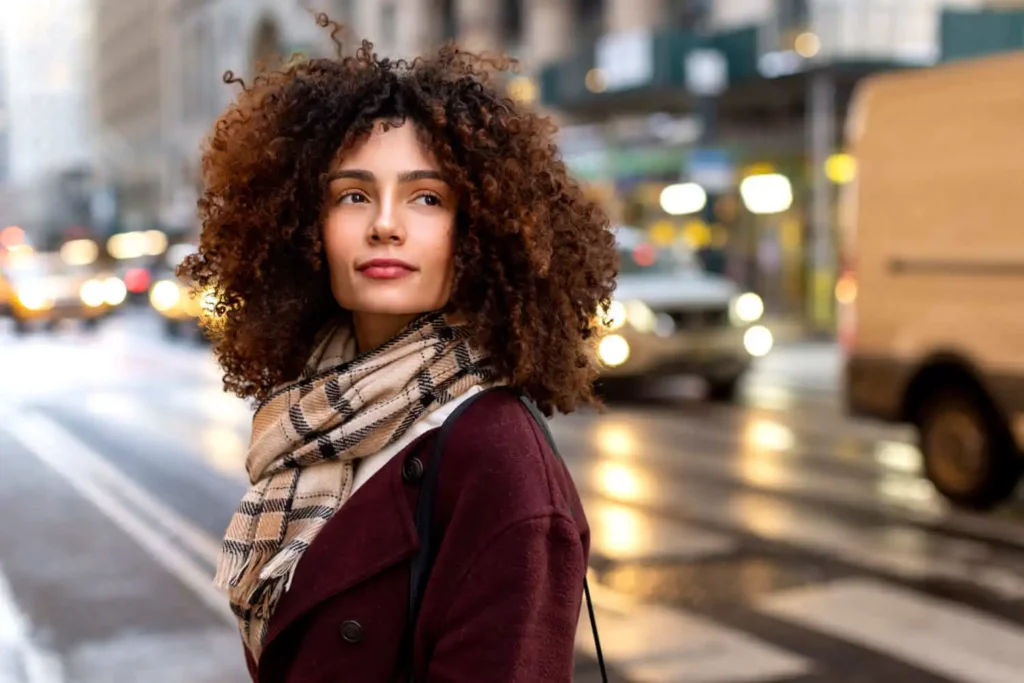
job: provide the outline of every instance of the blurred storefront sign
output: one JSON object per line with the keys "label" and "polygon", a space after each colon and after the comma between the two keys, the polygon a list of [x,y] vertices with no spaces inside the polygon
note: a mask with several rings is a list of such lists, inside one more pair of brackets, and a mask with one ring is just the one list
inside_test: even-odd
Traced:
{"label": "blurred storefront sign", "polygon": [[735,164],[730,153],[724,149],[709,148],[707,149],[694,149],[689,152],[685,170],[691,181],[695,182],[711,193],[723,193],[735,187]]}
{"label": "blurred storefront sign", "polygon": [[603,75],[604,91],[613,91],[639,87],[647,84],[652,80],[654,73],[654,53],[652,36],[646,30],[604,34],[598,41],[595,50],[596,67]]}
{"label": "blurred storefront sign", "polygon": [[947,10],[942,13],[939,31],[941,36],[941,61],[947,61],[979,57],[995,53],[1024,49],[1024,8],[1012,9],[1008,7],[999,9],[969,10]]}

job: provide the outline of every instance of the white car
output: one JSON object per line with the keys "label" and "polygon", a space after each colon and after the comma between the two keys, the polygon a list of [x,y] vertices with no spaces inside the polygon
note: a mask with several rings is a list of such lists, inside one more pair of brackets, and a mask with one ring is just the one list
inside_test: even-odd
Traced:
{"label": "white car", "polygon": [[658,247],[649,242],[641,232],[628,228],[620,228],[615,232],[621,257],[618,283],[608,310],[602,311],[605,324],[598,348],[598,356],[604,368],[602,377],[611,382],[684,374],[699,376],[706,380],[712,398],[732,399],[739,382],[754,357],[766,355],[774,345],[771,331],[756,323],[764,313],[763,301],[754,293],[743,293],[731,280],[705,272],[694,253],[684,246]]}

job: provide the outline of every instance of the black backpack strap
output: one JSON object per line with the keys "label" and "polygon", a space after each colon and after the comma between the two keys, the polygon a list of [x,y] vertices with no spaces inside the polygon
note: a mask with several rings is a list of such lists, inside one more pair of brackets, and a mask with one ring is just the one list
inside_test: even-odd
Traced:
{"label": "black backpack strap", "polygon": [[[509,391],[508,387],[492,387],[478,393],[464,401],[448,416],[442,425],[433,446],[431,456],[426,464],[415,516],[415,524],[420,541],[420,548],[411,565],[406,631],[403,638],[400,660],[405,662],[408,667],[408,683],[415,683],[413,640],[424,591],[437,555],[440,539],[433,523],[433,513],[441,458],[446,440],[459,416],[476,400],[493,391]],[[584,591],[595,644],[596,652],[603,683],[608,682],[589,585],[585,575]],[[561,457],[543,415],[529,398],[517,392],[520,399],[543,432],[549,445],[557,456]]]}
{"label": "black backpack strap", "polygon": [[[603,683],[607,683],[608,679],[598,629],[595,612],[587,578],[585,572],[584,583],[584,592],[594,640],[596,655]],[[519,398],[528,410],[542,431],[552,451],[564,462],[551,433],[545,417],[534,403],[525,394],[520,394]],[[570,509],[575,517],[575,512],[570,500]],[[565,467],[567,476],[572,476]]]}
{"label": "black backpack strap", "polygon": [[410,683],[415,683],[413,640],[424,591],[436,558],[441,539],[432,520],[441,460],[445,443],[458,417],[477,400],[490,392],[507,390],[503,387],[492,387],[479,392],[462,402],[444,421],[433,444],[431,455],[426,464],[414,519],[420,545],[418,553],[414,556],[411,566],[406,629],[399,659],[407,662]]}

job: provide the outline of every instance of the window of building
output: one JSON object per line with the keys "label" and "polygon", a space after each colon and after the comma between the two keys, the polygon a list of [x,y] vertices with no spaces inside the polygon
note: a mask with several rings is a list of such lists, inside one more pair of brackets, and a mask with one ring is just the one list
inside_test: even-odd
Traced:
{"label": "window of building", "polygon": [[574,13],[579,35],[586,40],[594,40],[603,32],[604,24],[604,0],[574,0]]}
{"label": "window of building", "polygon": [[603,0],[575,0],[575,12],[577,19],[584,21],[603,17],[604,5]]}
{"label": "window of building", "polygon": [[350,27],[354,25],[355,21],[355,5],[354,0],[339,0],[338,5],[339,16],[335,18]]}
{"label": "window of building", "polygon": [[281,58],[281,49],[280,32],[276,23],[270,17],[265,17],[260,20],[253,39],[252,50],[252,64],[255,72],[261,69],[273,69]]}
{"label": "window of building", "polygon": [[703,27],[711,11],[711,0],[665,0],[665,10],[667,22],[671,26],[679,28],[699,28]]}
{"label": "window of building", "polygon": [[513,48],[518,48],[522,41],[523,37],[523,0],[502,0],[502,4],[501,25],[506,46]]}
{"label": "window of building", "polygon": [[381,6],[381,40],[386,49],[391,50],[395,48],[397,38],[396,13],[396,9],[393,2],[384,2]]}
{"label": "window of building", "polygon": [[784,31],[788,30],[805,28],[809,22],[809,13],[808,0],[776,0],[776,11],[779,28]]}
{"label": "window of building", "polygon": [[457,38],[458,32],[458,22],[455,4],[455,0],[440,0],[441,36],[443,41],[453,40]]}

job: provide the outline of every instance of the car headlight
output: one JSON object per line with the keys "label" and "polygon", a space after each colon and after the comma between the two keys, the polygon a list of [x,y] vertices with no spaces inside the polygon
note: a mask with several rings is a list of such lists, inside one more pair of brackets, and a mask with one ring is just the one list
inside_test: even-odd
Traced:
{"label": "car headlight", "polygon": [[730,314],[735,324],[747,324],[755,322],[763,316],[764,312],[764,303],[760,296],[751,292],[747,292],[735,298],[732,302],[730,308]]}
{"label": "car headlight", "polygon": [[80,286],[79,295],[81,300],[86,306],[94,308],[102,305],[105,301],[105,293],[103,283],[97,280],[88,280]]}
{"label": "car headlight", "polygon": [[52,307],[53,303],[43,286],[34,284],[20,287],[17,290],[17,296],[18,300],[23,307],[29,310],[34,311],[46,310]]}
{"label": "car headlight", "polygon": [[598,355],[602,363],[608,367],[616,367],[621,365],[627,361],[630,355],[630,347],[626,339],[616,334],[612,334],[602,338],[598,346]]}
{"label": "car headlight", "polygon": [[124,282],[118,277],[112,276],[104,280],[102,284],[105,302],[109,305],[116,306],[124,302],[127,296],[127,288]]}
{"label": "car headlight", "polygon": [[657,326],[657,316],[649,306],[639,300],[631,300],[625,304],[626,312],[626,319],[631,326],[638,331],[646,333],[653,332]]}
{"label": "car headlight", "polygon": [[743,337],[743,343],[745,348],[750,355],[754,357],[762,357],[768,354],[771,350],[774,344],[774,339],[772,333],[765,327],[761,325],[755,325],[747,329]]}
{"label": "car headlight", "polygon": [[165,312],[175,307],[179,302],[181,298],[181,290],[177,283],[167,280],[163,280],[156,283],[150,292],[149,298],[152,305],[155,309],[161,312]]}

